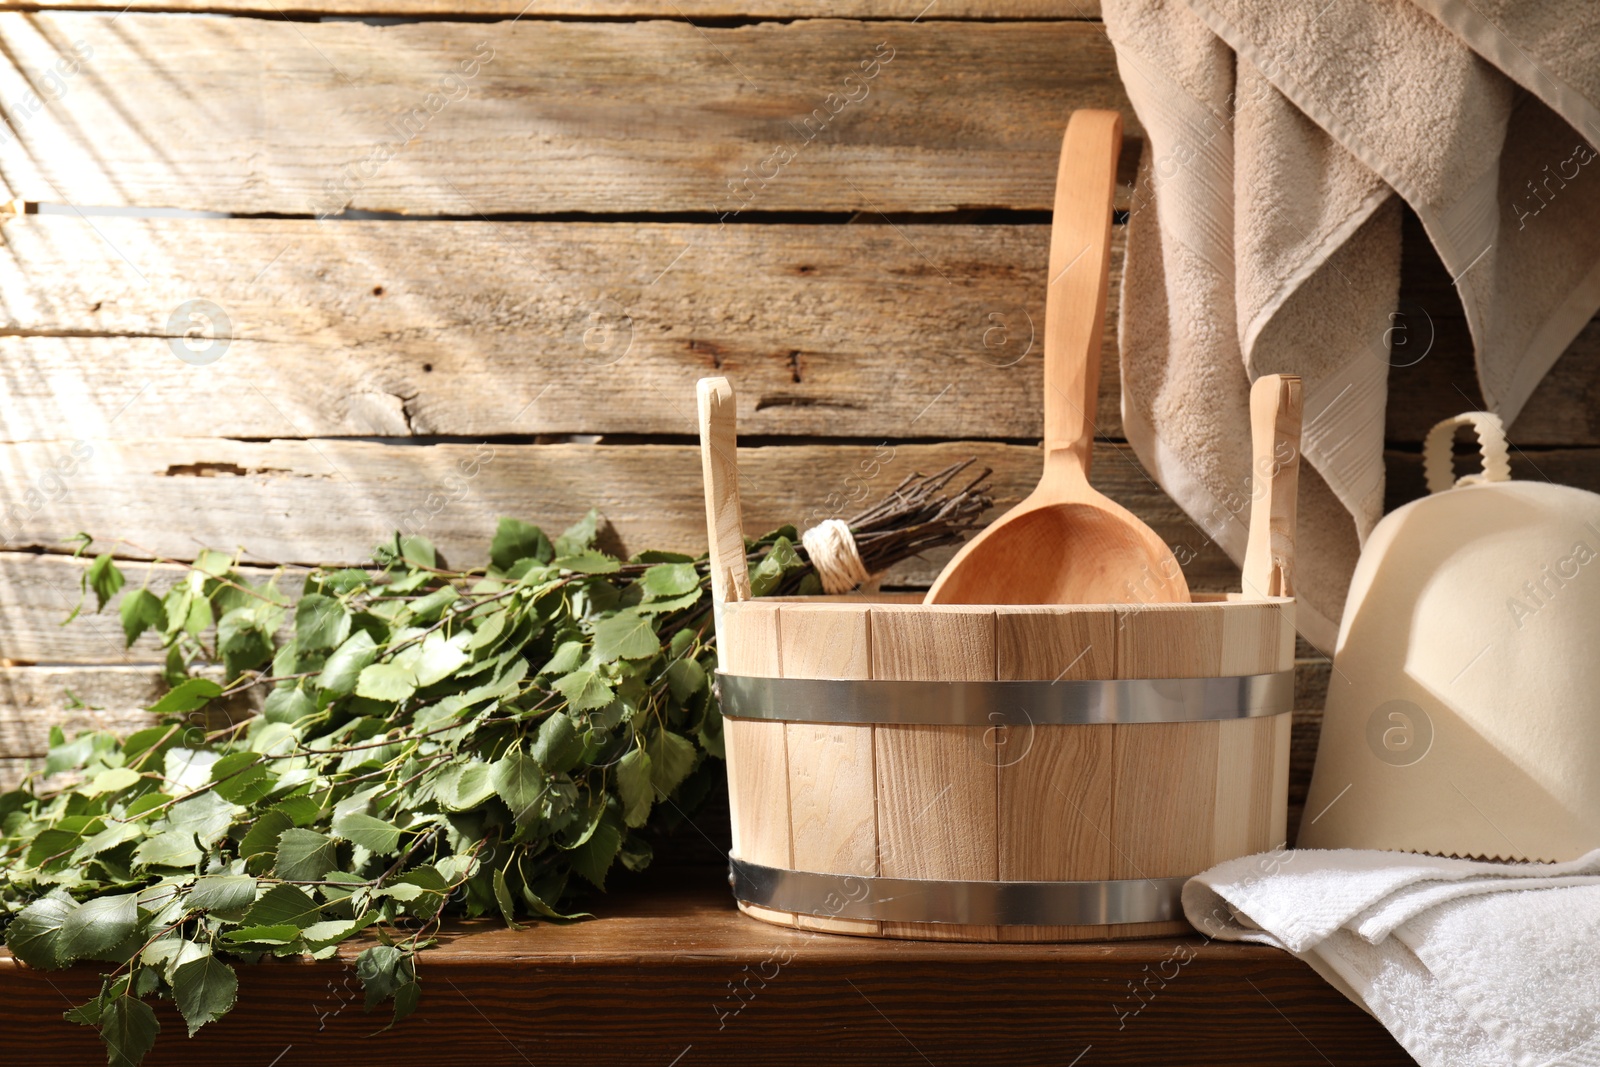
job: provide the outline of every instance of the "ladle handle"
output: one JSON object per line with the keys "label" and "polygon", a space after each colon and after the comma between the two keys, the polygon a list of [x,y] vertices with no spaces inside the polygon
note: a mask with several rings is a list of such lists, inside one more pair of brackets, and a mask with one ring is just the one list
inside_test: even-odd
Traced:
{"label": "ladle handle", "polygon": [[1288,375],[1266,375],[1254,382],[1250,397],[1253,451],[1252,498],[1247,547],[1242,569],[1243,593],[1254,597],[1294,596],[1293,573],[1296,524],[1296,505],[1302,417],[1302,390],[1300,377]]}
{"label": "ladle handle", "polygon": [[1121,115],[1110,110],[1077,110],[1071,116],[1064,137],[1055,191],[1044,334],[1044,437],[1047,471],[1068,461],[1087,476],[1094,433],[1099,384],[1100,354],[1108,286],[1112,213],[1122,129]]}

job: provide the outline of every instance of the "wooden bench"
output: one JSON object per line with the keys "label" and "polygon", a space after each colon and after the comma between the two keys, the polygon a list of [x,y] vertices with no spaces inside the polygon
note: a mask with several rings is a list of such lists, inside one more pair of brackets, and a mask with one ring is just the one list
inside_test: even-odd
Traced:
{"label": "wooden bench", "polygon": [[[1412,1062],[1382,1027],[1293,957],[1276,949],[1191,938],[1076,945],[987,945],[875,940],[786,930],[738,916],[716,869],[704,868],[594,903],[603,918],[564,926],[538,924],[514,932],[497,923],[457,924],[421,960],[423,998],[416,1015],[383,1034],[386,1012],[365,1015],[349,952],[326,963],[277,962],[242,968],[236,1012],[187,1041],[181,1018],[166,1004],[158,1010],[163,1030],[148,1067],[226,1062],[278,1067],[335,1062],[506,1065],[721,1064],[1014,1065],[1225,1064],[1241,1067],[1310,1063],[1402,1065]],[[0,954],[0,1028],[9,1061],[39,1067],[96,1062],[103,1053],[93,1032],[59,1020],[67,1002],[99,990],[95,969],[32,973]]]}

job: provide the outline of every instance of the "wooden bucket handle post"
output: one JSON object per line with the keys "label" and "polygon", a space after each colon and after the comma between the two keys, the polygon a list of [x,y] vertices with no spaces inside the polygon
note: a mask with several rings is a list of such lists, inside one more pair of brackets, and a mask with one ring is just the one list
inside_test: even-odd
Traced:
{"label": "wooden bucket handle post", "polygon": [[727,378],[701,378],[697,384],[698,417],[707,523],[712,596],[720,639],[721,606],[725,603],[748,600],[751,596],[741,515],[736,450],[736,397]]}
{"label": "wooden bucket handle post", "polygon": [[1302,390],[1300,377],[1289,375],[1266,375],[1255,381],[1250,398],[1253,451],[1252,478],[1253,492],[1247,548],[1242,569],[1243,592],[1254,597],[1294,596],[1293,571],[1298,476],[1302,415]]}

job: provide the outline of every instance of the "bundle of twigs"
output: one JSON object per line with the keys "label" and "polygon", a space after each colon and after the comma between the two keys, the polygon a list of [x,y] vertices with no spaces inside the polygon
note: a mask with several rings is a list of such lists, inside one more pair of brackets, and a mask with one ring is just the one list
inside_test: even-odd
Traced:
{"label": "bundle of twigs", "polygon": [[[953,492],[949,488],[961,474],[978,462],[975,457],[953,464],[932,475],[911,474],[883,498],[859,514],[845,519],[867,572],[880,575],[894,565],[935,548],[963,542],[980,524],[981,515],[994,505],[989,493],[992,468],[985,468]],[[811,563],[803,546],[797,544],[794,548],[804,562]]]}

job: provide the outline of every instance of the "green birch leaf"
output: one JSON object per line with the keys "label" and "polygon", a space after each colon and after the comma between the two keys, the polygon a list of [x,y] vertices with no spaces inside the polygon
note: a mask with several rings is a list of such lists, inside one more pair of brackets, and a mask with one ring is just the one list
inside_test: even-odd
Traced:
{"label": "green birch leaf", "polygon": [[573,870],[597,888],[603,890],[606,875],[621,847],[623,836],[623,829],[615,815],[608,811],[602,817],[586,841],[569,853]]}
{"label": "green birch leaf", "polygon": [[273,648],[270,634],[262,631],[263,624],[254,607],[236,608],[225,613],[217,623],[216,634],[217,646],[223,654],[226,674],[230,678],[236,678],[242,671],[256,668],[271,659]]}
{"label": "green birch leaf", "polygon": [[437,554],[434,546],[430,540],[420,535],[413,535],[399,538],[402,559],[416,567],[431,569],[437,567]]}
{"label": "green birch leaf", "polygon": [[560,555],[552,561],[551,566],[566,571],[594,575],[612,574],[620,569],[622,563],[615,558],[593,550],[588,550],[566,555]]}
{"label": "green birch leaf", "polygon": [[272,926],[289,925],[298,930],[321,920],[320,910],[315,901],[298,886],[279,884],[270,889],[251,907],[244,920],[245,926]]}
{"label": "green birch leaf", "polygon": [[504,610],[496,610],[482,617],[467,644],[469,650],[476,651],[492,645],[504,632],[508,616]]}
{"label": "green birch leaf", "polygon": [[553,554],[552,545],[539,528],[513,518],[501,517],[491,545],[491,562],[501,572],[507,571],[519,560],[531,558],[541,563],[549,562]]}
{"label": "green birch leaf", "polygon": [[263,708],[263,716],[269,722],[292,724],[315,712],[316,708],[315,702],[302,690],[296,687],[276,689],[266,697]]}
{"label": "green birch leaf", "polygon": [[647,740],[646,747],[650,757],[651,779],[660,798],[665,798],[673,793],[693,768],[696,757],[696,747],[683,736],[663,730]]}
{"label": "green birch leaf", "polygon": [[273,809],[260,815],[240,842],[239,855],[247,861],[258,858],[275,858],[279,839],[283,833],[294,825],[294,821],[287,813]]}
{"label": "green birch leaf", "polygon": [[632,609],[638,613],[653,616],[665,615],[692,607],[699,603],[704,595],[704,591],[698,589],[686,594],[675,598],[646,601]]}
{"label": "green birch leaf", "polygon": [[334,821],[333,830],[336,835],[379,856],[389,856],[397,850],[401,834],[400,829],[389,822],[361,812],[351,812]]}
{"label": "green birch leaf", "polygon": [[70,899],[52,895],[36,899],[19,913],[5,929],[5,944],[12,954],[29,966],[44,970],[58,969],[67,965],[72,957],[63,953],[62,925],[78,905]]}
{"label": "green birch leaf", "polygon": [[140,822],[121,822],[110,825],[106,829],[83,840],[77,847],[72,855],[71,862],[77,864],[87,859],[136,839],[144,835],[146,829]]}
{"label": "green birch leaf", "polygon": [[432,919],[442,907],[451,888],[439,871],[431,865],[412,869],[400,877],[393,888],[409,887],[417,891],[403,898],[410,904],[405,910],[414,917],[424,921]]}
{"label": "green birch leaf", "polygon": [[98,1019],[101,1039],[108,1051],[108,1067],[137,1067],[153,1046],[160,1027],[153,1010],[148,1004],[131,995],[119,995],[104,1004]]}
{"label": "green birch leaf", "polygon": [[328,920],[309,925],[300,933],[308,943],[322,946],[338,944],[376,922],[378,918],[377,911],[368,911],[358,918],[349,920]]}
{"label": "green birch leaf", "polygon": [[421,687],[432,686],[446,679],[470,661],[470,657],[461,647],[469,637],[464,634],[448,640],[437,632],[425,638],[421,647],[421,655],[416,667],[416,686]]}
{"label": "green birch leaf", "polygon": [[397,663],[372,663],[360,671],[355,690],[357,696],[392,703],[399,703],[411,697],[416,690],[417,680],[415,672],[411,667]]}
{"label": "green birch leaf", "polygon": [[652,781],[651,758],[645,751],[636,748],[629,751],[618,763],[616,768],[618,788],[624,807],[624,821],[628,827],[637,828],[644,825],[655,799],[655,790]]}
{"label": "green birch leaf", "polygon": [[287,815],[295,826],[309,826],[320,814],[323,806],[311,796],[290,796],[275,806],[272,810]]}
{"label": "green birch leaf", "polygon": [[60,954],[63,959],[97,958],[118,948],[133,934],[138,922],[137,893],[129,893],[92,899],[85,902],[64,917],[60,931]]}
{"label": "green birch leaf", "polygon": [[190,830],[168,829],[142,841],[131,857],[136,868],[153,867],[192,868],[204,858],[204,853],[196,843],[195,834]]}
{"label": "green birch leaf", "polygon": [[685,553],[654,549],[648,549],[637,553],[631,558],[630,562],[646,564],[665,563],[690,563],[695,561],[695,557]]}
{"label": "green birch leaf", "polygon": [[180,626],[184,632],[196,637],[213,625],[214,617],[210,602],[202,596],[195,595],[191,598],[187,606],[187,612]]}
{"label": "green birch leaf", "polygon": [[660,649],[660,641],[654,630],[652,620],[632,609],[625,609],[594,624],[594,656],[603,663],[623,659],[640,659],[655,655]]}
{"label": "green birch leaf", "polygon": [[257,879],[248,875],[208,875],[197,880],[187,894],[186,905],[192,909],[207,911],[233,911],[247,907],[255,902],[257,891]]}
{"label": "green birch leaf", "polygon": [[217,795],[230,802],[249,805],[262,798],[270,791],[269,772],[258,752],[236,752],[224,756],[211,766],[211,781],[216,783],[213,790]]}
{"label": "green birch leaf", "polygon": [[350,614],[338,598],[312,593],[302,598],[296,606],[295,617],[295,639],[298,648],[309,651],[336,649],[348,638],[350,629]]}
{"label": "green birch leaf", "polygon": [[415,969],[410,955],[391,945],[376,945],[365,949],[358,955],[356,969],[365,991],[365,1008],[369,1012],[385,999],[392,997],[401,986],[415,982]]}
{"label": "green birch leaf", "polygon": [[410,607],[414,620],[419,623],[436,621],[450,605],[461,598],[459,592],[454,585],[446,585],[413,602]]}
{"label": "green birch leaf", "polygon": [[202,848],[209,848],[216,844],[227,832],[240,810],[213,790],[184,799],[174,804],[167,816],[167,822],[176,829],[193,831]]}
{"label": "green birch leaf", "polygon": [[329,656],[316,682],[319,687],[331,693],[342,694],[351,692],[355,687],[357,679],[363,670],[377,658],[378,649],[370,633],[363,629],[352,634]]}
{"label": "green birch leaf", "polygon": [[571,672],[553,683],[552,688],[566,698],[572,710],[577,711],[593,710],[604,707],[611,703],[615,696],[611,687],[592,670],[584,670]]}
{"label": "green birch leaf", "polygon": [[773,543],[767,554],[756,568],[749,574],[752,596],[762,596],[769,594],[782,580],[785,574],[801,565],[801,561],[789,538],[780,536]]}
{"label": "green birch leaf", "polygon": [[232,567],[232,561],[231,557],[211,549],[201,549],[193,565],[194,569],[213,578],[221,578],[227,575]]}
{"label": "green birch leaf", "polygon": [[553,772],[566,772],[576,766],[581,758],[585,747],[584,742],[571,718],[564,713],[554,712],[542,722],[532,749],[533,758],[547,770]]}
{"label": "green birch leaf", "polygon": [[600,520],[599,513],[594,509],[590,509],[582,519],[565,530],[555,541],[554,550],[557,557],[575,555],[591,548],[596,537]]}
{"label": "green birch leaf", "polygon": [[201,957],[182,964],[173,971],[170,983],[175,1001],[188,1026],[188,1034],[191,1038],[206,1023],[216,1020],[231,1010],[235,1003],[238,983],[234,970],[207,952]]}
{"label": "green birch leaf", "polygon": [[224,932],[222,936],[227,940],[239,944],[248,943],[275,946],[292,945],[300,939],[300,927],[292,924],[268,925],[249,925]]}
{"label": "green birch leaf", "polygon": [[120,791],[138,783],[143,778],[139,772],[125,767],[118,767],[99,772],[87,785],[79,788],[78,792],[87,796],[96,796],[107,793]]}
{"label": "green birch leaf", "polygon": [[707,681],[706,671],[692,658],[683,658],[674,662],[666,669],[665,678],[673,698],[680,704],[684,704],[695,694],[705,688]]}
{"label": "green birch leaf", "polygon": [[700,576],[693,563],[665,563],[649,567],[640,579],[640,585],[646,597],[653,600],[680,596],[700,590]]}
{"label": "green birch leaf", "polygon": [[451,769],[450,776],[443,780],[441,798],[448,807],[456,811],[465,811],[477,808],[496,793],[489,763],[475,760]]}
{"label": "green birch leaf", "polygon": [[579,641],[566,641],[559,645],[549,660],[536,672],[541,675],[564,675],[577,669],[583,662],[585,655],[585,645]]}
{"label": "green birch leaf", "polygon": [[514,907],[504,870],[496,869],[493,874],[492,883],[495,900],[504,921],[508,927],[514,930],[523,928],[514,919]]}
{"label": "green birch leaf", "polygon": [[183,713],[197,710],[222,693],[222,687],[216,682],[206,678],[190,678],[174,688],[148,709],[154,713]]}
{"label": "green birch leaf", "polygon": [[130,648],[146,630],[161,627],[166,616],[160,599],[147,589],[140,589],[124,596],[119,605],[119,613],[127,644]]}
{"label": "green birch leaf", "polygon": [[125,578],[116,566],[112,556],[107,553],[97,556],[85,574],[84,579],[87,588],[93,591],[97,600],[97,611],[103,609],[105,605],[125,584]]}
{"label": "green birch leaf", "polygon": [[514,748],[491,767],[491,779],[496,792],[507,805],[518,825],[537,821],[548,780],[544,770],[536,759]]}
{"label": "green birch leaf", "polygon": [[337,844],[325,835],[309,829],[291,828],[283,831],[278,841],[276,862],[274,868],[276,874],[287,881],[317,881],[337,866]]}

